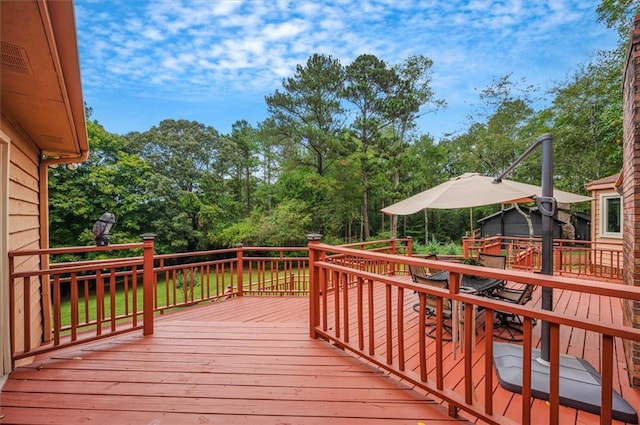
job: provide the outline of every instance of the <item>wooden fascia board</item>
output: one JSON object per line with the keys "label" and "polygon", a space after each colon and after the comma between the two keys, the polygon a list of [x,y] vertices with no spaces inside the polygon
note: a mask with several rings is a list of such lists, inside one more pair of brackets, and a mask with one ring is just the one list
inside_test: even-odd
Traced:
{"label": "wooden fascia board", "polygon": [[57,71],[58,80],[64,101],[68,121],[74,138],[75,150],[79,157],[84,157],[83,153],[88,152],[88,138],[86,126],[86,119],[82,92],[79,59],[73,3],[71,0],[37,0],[49,44],[49,48],[52,53],[52,58]]}

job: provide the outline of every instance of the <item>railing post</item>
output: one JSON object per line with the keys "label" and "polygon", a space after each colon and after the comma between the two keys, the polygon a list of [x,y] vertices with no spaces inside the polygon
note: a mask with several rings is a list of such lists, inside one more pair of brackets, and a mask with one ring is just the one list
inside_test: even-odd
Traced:
{"label": "railing post", "polygon": [[236,257],[237,283],[238,286],[237,291],[237,296],[243,296],[243,279],[244,269],[243,264],[244,266],[243,249],[244,246],[241,242],[235,245],[237,250],[236,253]]}
{"label": "railing post", "polygon": [[320,325],[320,295],[319,291],[320,285],[319,279],[320,275],[319,270],[316,266],[315,263],[320,260],[320,250],[314,249],[315,245],[319,244],[322,236],[321,234],[313,233],[306,235],[308,241],[309,255],[309,296],[310,304],[309,308],[310,320],[310,337],[317,340],[316,327]]}
{"label": "railing post", "polygon": [[405,239],[407,239],[407,255],[409,256],[413,256],[413,240],[412,236],[409,236]]}
{"label": "railing post", "polygon": [[149,335],[153,334],[154,303],[154,295],[155,291],[154,278],[154,239],[156,235],[152,233],[145,233],[141,235],[143,242],[143,335]]}

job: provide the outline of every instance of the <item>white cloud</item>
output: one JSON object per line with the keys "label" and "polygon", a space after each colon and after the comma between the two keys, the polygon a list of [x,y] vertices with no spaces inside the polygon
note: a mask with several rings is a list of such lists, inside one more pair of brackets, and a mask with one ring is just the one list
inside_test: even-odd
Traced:
{"label": "white cloud", "polygon": [[144,37],[149,39],[153,41],[161,41],[165,39],[164,35],[163,35],[159,29],[155,28],[145,28],[141,30],[141,33]]}
{"label": "white cloud", "polygon": [[291,38],[305,31],[310,26],[303,21],[299,20],[293,20],[295,21],[285,22],[278,24],[267,24],[262,32],[267,40],[274,41]]}
{"label": "white cloud", "polygon": [[407,55],[424,54],[434,61],[433,85],[439,96],[448,99],[470,99],[476,95],[468,87],[482,88],[494,77],[511,72],[544,82],[565,74],[578,62],[588,58],[585,52],[616,39],[594,23],[594,11],[598,0],[557,0],[548,2],[489,0],[335,0],[257,1],[223,0],[109,1],[95,2],[75,0],[84,93],[109,95],[111,87],[129,88],[130,95],[178,99],[183,96],[204,101],[226,93],[233,93],[237,97],[262,98],[280,86],[282,79],[291,76],[297,64],[304,64],[312,53],[329,54],[347,64],[362,53],[375,54],[389,64],[400,63]]}

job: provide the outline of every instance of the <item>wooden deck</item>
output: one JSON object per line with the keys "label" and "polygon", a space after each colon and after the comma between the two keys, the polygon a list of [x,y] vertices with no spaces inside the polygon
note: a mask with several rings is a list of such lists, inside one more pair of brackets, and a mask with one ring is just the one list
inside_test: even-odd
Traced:
{"label": "wooden deck", "polygon": [[19,368],[11,374],[0,394],[0,424],[60,424],[81,423],[104,424],[339,424],[443,424],[464,423],[448,416],[445,408],[391,379],[383,373],[325,342],[308,338],[308,298],[241,297],[166,315],[156,320],[154,336],[145,337],[139,332],[114,337],[57,352]]}
{"label": "wooden deck", "polygon": [[[443,424],[464,423],[463,418],[455,419],[448,416],[444,405],[397,382],[385,373],[321,340],[310,340],[308,325],[308,299],[304,297],[242,297],[186,309],[157,318],[154,336],[145,337],[139,332],[118,336],[53,353],[15,370],[10,376],[0,394],[0,424],[67,424],[71,423],[118,424],[200,424],[204,423],[253,424]],[[555,310],[588,318],[621,323],[620,309],[606,297],[587,296],[572,292],[557,291],[554,298]],[[567,329],[562,335],[562,352],[583,357],[597,367],[600,343],[585,333]],[[629,388],[621,342],[616,340],[617,371],[616,388],[630,404],[640,409],[640,391]],[[508,392],[496,385],[495,412],[516,419],[521,408],[520,395]],[[561,407],[561,424],[599,424],[598,415]],[[445,370],[448,383],[460,381],[462,355],[454,360],[448,344]],[[532,403],[534,423],[546,423],[548,406],[542,401],[536,400]],[[482,327],[480,323],[473,360],[475,365],[482,365],[484,360]],[[416,296],[407,293],[405,307],[408,320],[418,320],[411,308]],[[536,326],[533,333],[539,339],[540,326]],[[534,305],[538,303],[540,291],[536,291]],[[482,385],[482,376],[477,376],[477,386]]]}

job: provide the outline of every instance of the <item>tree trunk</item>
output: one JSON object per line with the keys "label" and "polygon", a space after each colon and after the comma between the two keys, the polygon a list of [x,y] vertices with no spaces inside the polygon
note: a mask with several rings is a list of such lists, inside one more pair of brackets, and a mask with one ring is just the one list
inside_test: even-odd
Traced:
{"label": "tree trunk", "polygon": [[363,193],[362,200],[362,240],[367,241],[370,236],[369,222],[368,213],[368,191],[365,189]]}
{"label": "tree trunk", "polygon": [[518,213],[522,215],[525,219],[527,223],[529,231],[529,237],[533,237],[534,233],[534,230],[532,222],[530,216],[523,211],[521,209],[517,203],[513,203],[514,207]]}
{"label": "tree trunk", "polygon": [[428,232],[428,213],[427,209],[425,209],[423,210],[424,214],[425,230],[425,245],[428,245],[429,241]]}

